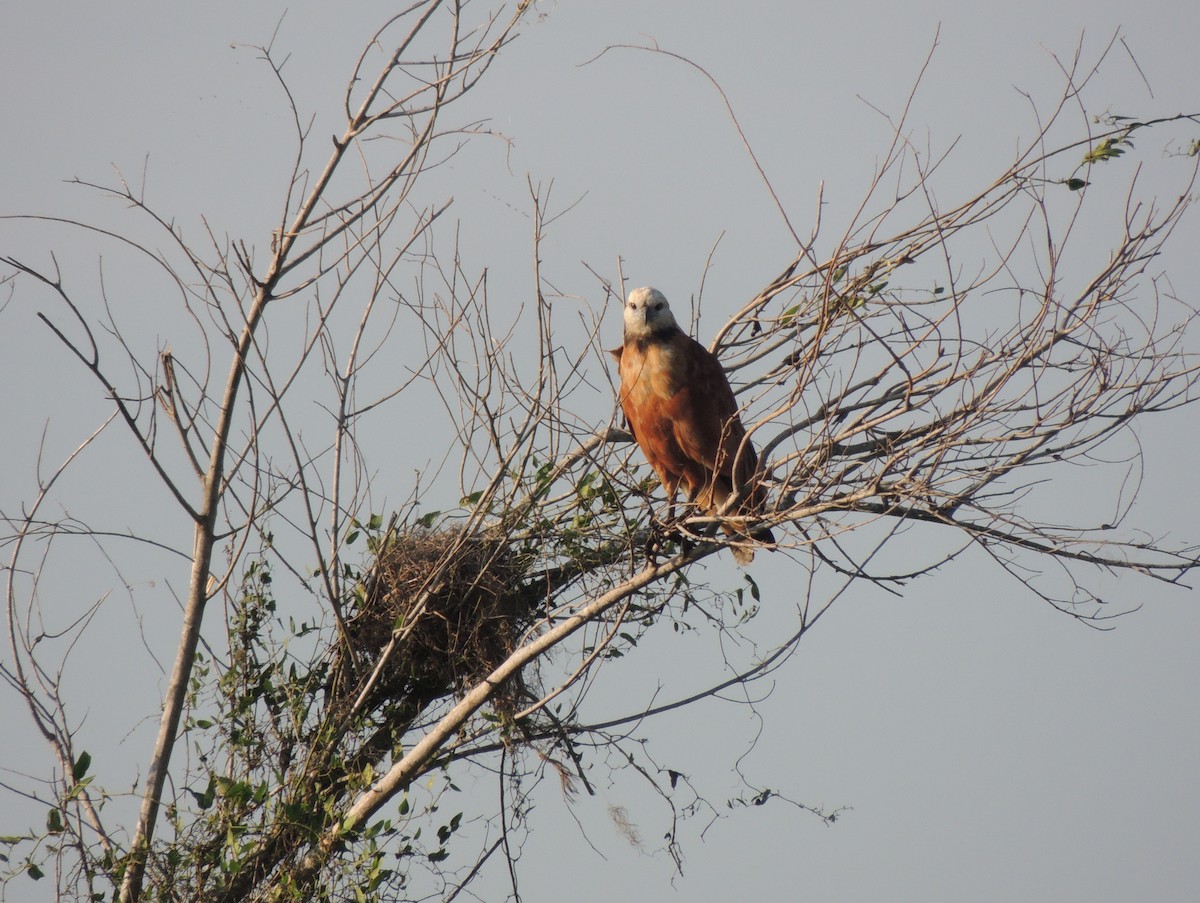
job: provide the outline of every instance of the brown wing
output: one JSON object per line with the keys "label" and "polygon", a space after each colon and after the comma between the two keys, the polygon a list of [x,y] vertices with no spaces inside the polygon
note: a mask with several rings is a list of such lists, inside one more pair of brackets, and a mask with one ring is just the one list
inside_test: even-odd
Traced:
{"label": "brown wing", "polygon": [[738,469],[738,482],[749,485],[757,468],[757,458],[751,443],[742,446],[746,433],[738,415],[736,401],[724,371],[717,359],[696,341],[685,335],[677,340],[687,367],[684,388],[674,398],[671,412],[680,446],[687,457],[703,465],[709,476],[717,474],[719,504],[732,490],[735,461]]}
{"label": "brown wing", "polygon": [[629,419],[628,413],[625,409],[625,398],[626,394],[623,381],[624,377],[621,369],[624,347],[622,346],[608,351],[617,363],[618,367],[618,374],[622,379],[622,385],[619,391],[618,401],[621,405],[624,416],[626,428],[634,435],[635,443],[637,440],[637,436],[632,424]]}

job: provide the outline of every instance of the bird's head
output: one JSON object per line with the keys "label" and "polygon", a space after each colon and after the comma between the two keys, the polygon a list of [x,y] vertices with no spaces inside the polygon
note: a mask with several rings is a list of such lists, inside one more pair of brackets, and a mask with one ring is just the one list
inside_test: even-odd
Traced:
{"label": "bird's head", "polygon": [[644,287],[629,291],[624,308],[624,334],[626,339],[647,338],[654,334],[679,328],[665,296],[655,288]]}

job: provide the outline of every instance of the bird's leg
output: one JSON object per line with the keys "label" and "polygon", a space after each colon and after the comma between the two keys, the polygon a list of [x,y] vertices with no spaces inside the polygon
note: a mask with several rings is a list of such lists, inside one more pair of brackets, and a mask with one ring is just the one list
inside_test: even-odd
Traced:
{"label": "bird's leg", "polygon": [[667,506],[665,519],[661,521],[657,521],[657,527],[665,536],[672,532],[677,532],[675,525],[675,504],[678,487],[678,481],[673,481],[668,479],[664,479],[663,484],[667,497]]}
{"label": "bird's leg", "polygon": [[653,563],[657,554],[664,552],[666,545],[672,542],[685,543],[684,537],[675,518],[675,499],[678,487],[678,482],[664,479],[662,483],[667,493],[668,504],[665,520],[657,518],[652,507],[650,516],[649,533],[646,546],[647,558]]}
{"label": "bird's leg", "polygon": [[[717,514],[720,510],[719,503],[716,498],[716,483],[711,481],[703,487],[697,487],[691,494],[689,503],[696,512],[706,514],[710,516]],[[700,532],[705,537],[713,536],[719,526],[715,523],[705,525]]]}
{"label": "bird's leg", "polygon": [[677,517],[676,513],[675,504],[679,486],[679,481],[677,480],[667,485],[668,505],[666,519],[663,525],[664,536],[669,540],[680,541],[684,538],[680,524],[683,515]]}
{"label": "bird's leg", "polygon": [[683,531],[678,522],[674,520],[665,521],[651,514],[649,534],[646,545],[646,554],[651,564],[656,563],[658,554],[669,554],[668,546],[673,543],[678,544],[680,553],[686,555],[695,545],[694,541]]}
{"label": "bird's leg", "polygon": [[646,556],[653,564],[657,555],[665,552],[668,544],[679,539],[680,535],[678,529],[672,526],[670,522],[662,520],[652,512],[650,518],[648,535],[646,545]]}
{"label": "bird's leg", "polygon": [[657,564],[657,558],[663,550],[664,538],[660,523],[652,514],[644,548],[644,553],[647,560],[652,566]]}

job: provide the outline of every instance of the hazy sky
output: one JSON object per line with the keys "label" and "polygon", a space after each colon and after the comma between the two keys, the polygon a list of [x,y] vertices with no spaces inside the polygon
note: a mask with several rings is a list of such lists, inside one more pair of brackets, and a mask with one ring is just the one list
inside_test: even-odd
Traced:
{"label": "hazy sky", "polygon": [[[667,815],[636,780],[600,781],[598,798],[566,802],[552,780],[540,787],[519,874],[525,901],[575,900],[1185,900],[1200,897],[1200,700],[1200,610],[1196,593],[1122,575],[1097,581],[1115,609],[1141,608],[1102,634],[1056,612],[975,556],[891,596],[868,589],[842,599],[781,671],[756,709],[717,701],[644,726],[655,760],[690,776],[715,803],[742,792],[733,761],[751,781],[809,805],[851,809],[832,827],[780,802],[729,812],[702,836],[703,815],[683,828],[684,876],[659,849]],[[517,306],[529,283],[528,175],[569,212],[553,228],[542,253],[547,279],[597,313],[603,296],[583,263],[614,275],[618,256],[633,285],[656,284],[684,310],[719,239],[704,294],[701,340],[790,259],[790,240],[715,91],[696,71],[660,56],[605,46],[655,43],[701,64],[720,82],[781,201],[806,232],[823,183],[827,218],[850,215],[891,136],[884,114],[898,116],[936,38],[939,43],[907,121],[916,142],[954,150],[939,183],[944,202],[987,183],[1036,130],[1029,94],[1042,110],[1057,99],[1063,80],[1054,56],[1095,58],[1120,30],[1108,67],[1087,94],[1094,110],[1147,117],[1200,109],[1195,60],[1200,11],[1196,3],[790,3],[632,2],[557,2],[540,9],[469,103],[501,137],[478,139],[439,173],[429,195],[453,194],[465,249],[492,273],[495,303]],[[194,237],[202,214],[215,232],[265,246],[277,216],[289,162],[287,116],[268,70],[246,46],[277,39],[298,104],[331,134],[347,74],[364,40],[392,9],[384,3],[10,3],[0,15],[0,213],[66,214],[120,226],[121,210],[63,180],[112,181],[115,166]],[[123,578],[93,630],[104,641],[76,667],[77,717],[101,771],[118,757],[144,763],[160,697],[178,629],[178,610],[160,580],[185,581],[179,566]],[[9,434],[0,447],[0,510],[32,496],[40,436],[57,459],[98,424],[106,409],[94,386],[33,316],[43,307],[18,294],[0,314],[0,420]],[[1132,519],[1155,535],[1195,540],[1197,412],[1188,410],[1142,430],[1146,473]],[[606,676],[595,701],[681,696],[723,675],[715,641],[661,636]],[[0,253],[46,262],[49,248],[81,286],[98,275],[96,242],[46,227],[0,220]],[[149,287],[132,283],[116,256],[103,273],[118,314],[150,345],[175,341]],[[73,486],[73,505],[142,523],[154,513],[119,476],[131,446],[103,445],[113,480]],[[789,623],[797,579],[790,562],[762,555],[753,573],[763,588],[762,649]],[[13,693],[0,693],[1,768],[34,769],[45,753]],[[1120,485],[1120,468],[1061,482],[1049,500],[1068,509]],[[1179,256],[1175,289],[1196,304],[1197,262]],[[0,834],[18,833],[32,816],[0,796]],[[614,826],[607,807],[625,807],[644,841],[639,851]],[[1113,168],[1161,161],[1163,149],[1149,137]],[[396,490],[427,458],[417,451],[395,463]],[[738,573],[724,560],[706,571],[719,587],[737,586]],[[1175,238],[1176,247],[1200,247],[1200,220],[1193,217]],[[612,408],[606,382],[597,374],[592,411]],[[476,893],[503,895],[506,876],[496,873]],[[8,888],[9,900],[35,899],[33,883]],[[166,541],[188,546],[186,525],[175,525]],[[1111,239],[1113,223],[1095,226],[1097,243]],[[71,574],[54,584],[71,605]],[[619,321],[609,312],[607,337],[617,344]]]}

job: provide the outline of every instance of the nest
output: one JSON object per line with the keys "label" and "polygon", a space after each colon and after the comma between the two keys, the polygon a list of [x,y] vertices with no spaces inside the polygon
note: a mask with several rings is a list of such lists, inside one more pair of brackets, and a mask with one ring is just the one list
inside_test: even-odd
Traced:
{"label": "nest", "polygon": [[[417,711],[434,700],[482,680],[513,653],[520,632],[531,617],[535,603],[524,582],[529,557],[515,554],[500,534],[468,535],[457,529],[435,531],[418,529],[390,535],[371,567],[360,606],[347,620],[347,637],[357,663],[357,680],[337,680],[348,689],[370,675],[393,637],[399,638],[371,694],[375,706],[395,701]],[[521,685],[512,680],[497,693],[497,703],[511,711]]]}

